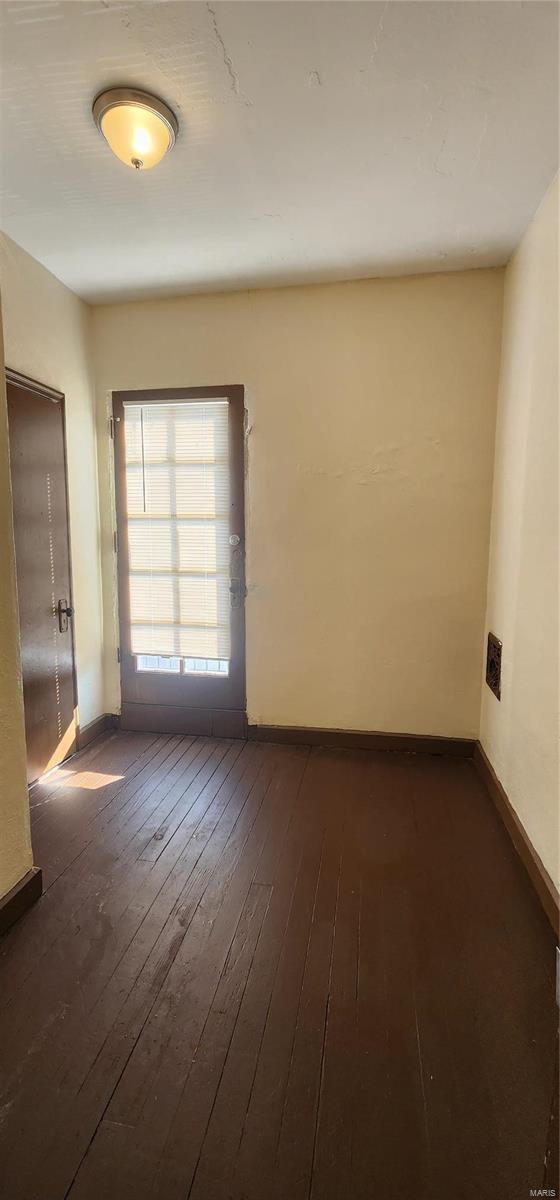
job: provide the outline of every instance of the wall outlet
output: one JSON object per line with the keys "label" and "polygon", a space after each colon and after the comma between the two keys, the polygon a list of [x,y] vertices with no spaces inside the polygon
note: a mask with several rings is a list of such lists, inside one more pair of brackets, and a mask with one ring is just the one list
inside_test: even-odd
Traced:
{"label": "wall outlet", "polygon": [[486,683],[499,701],[501,698],[501,671],[502,643],[491,631],[488,635],[486,665]]}

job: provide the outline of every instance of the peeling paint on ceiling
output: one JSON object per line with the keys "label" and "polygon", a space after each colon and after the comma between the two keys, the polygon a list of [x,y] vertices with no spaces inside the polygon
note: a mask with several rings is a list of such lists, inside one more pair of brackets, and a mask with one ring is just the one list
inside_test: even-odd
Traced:
{"label": "peeling paint on ceiling", "polygon": [[[507,260],[558,167],[558,6],[546,0],[454,3],[425,0],[370,2],[152,3],[118,3],[111,0],[6,0],[0,5],[1,121],[0,213],[3,230],[79,294],[93,301],[130,297],[493,265]],[[141,87],[161,95],[178,114],[181,129],[175,149],[153,173],[134,174],[113,157],[91,121],[91,100],[100,90],[116,84]]]}

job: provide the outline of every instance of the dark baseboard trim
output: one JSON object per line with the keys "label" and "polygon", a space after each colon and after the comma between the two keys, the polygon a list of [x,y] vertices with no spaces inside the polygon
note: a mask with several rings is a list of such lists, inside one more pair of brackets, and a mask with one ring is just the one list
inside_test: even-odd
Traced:
{"label": "dark baseboard trim", "polygon": [[0,901],[0,935],[6,932],[42,895],[42,872],[40,868],[35,867],[28,871],[23,877]]}
{"label": "dark baseboard trim", "polygon": [[531,842],[523,826],[481,745],[477,741],[473,757],[473,763],[504,824],[514,846],[524,866],[557,938],[560,938],[560,927],[559,912],[560,896],[540,857]]}
{"label": "dark baseboard trim", "polygon": [[298,727],[249,725],[247,735],[249,740],[317,746],[328,748],[360,749],[468,757],[472,757],[476,742],[472,739],[451,738],[427,735],[406,734]]}
{"label": "dark baseboard trim", "polygon": [[76,745],[78,750],[82,750],[105,731],[118,727],[118,717],[114,714],[103,714],[87,725],[83,727],[78,726],[76,733]]}
{"label": "dark baseboard trim", "polygon": [[119,723],[120,729],[147,732],[219,737],[246,740],[247,725],[245,712],[241,710],[192,708],[181,706],[151,704],[136,702],[123,702]]}

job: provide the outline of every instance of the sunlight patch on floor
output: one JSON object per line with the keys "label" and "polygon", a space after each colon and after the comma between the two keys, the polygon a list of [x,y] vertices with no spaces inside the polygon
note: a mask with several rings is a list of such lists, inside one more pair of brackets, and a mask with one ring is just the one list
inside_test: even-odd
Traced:
{"label": "sunlight patch on floor", "polygon": [[77,788],[87,790],[96,790],[107,786],[124,778],[121,774],[114,775],[101,772],[88,771],[77,775],[73,778],[70,784],[71,788]]}

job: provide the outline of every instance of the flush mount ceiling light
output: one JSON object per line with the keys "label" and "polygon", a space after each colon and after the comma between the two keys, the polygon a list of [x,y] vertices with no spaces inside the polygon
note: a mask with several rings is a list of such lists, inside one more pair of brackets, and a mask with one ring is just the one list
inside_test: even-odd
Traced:
{"label": "flush mount ceiling light", "polygon": [[134,170],[149,169],[158,164],[174,144],[178,129],[177,119],[167,105],[157,97],[145,92],[128,88],[114,88],[97,95],[92,110],[94,120],[116,157]]}

